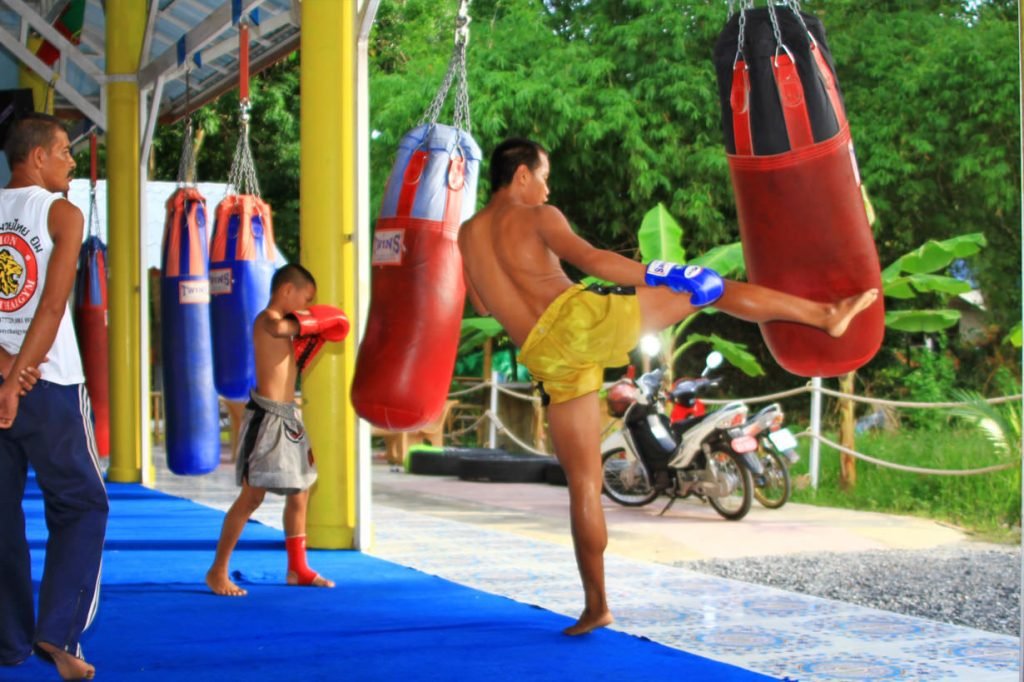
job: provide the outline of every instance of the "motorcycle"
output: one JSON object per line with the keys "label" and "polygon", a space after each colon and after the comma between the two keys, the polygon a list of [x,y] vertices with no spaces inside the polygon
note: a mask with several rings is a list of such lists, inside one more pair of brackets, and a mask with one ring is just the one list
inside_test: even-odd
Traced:
{"label": "motorcycle", "polygon": [[[664,493],[671,498],[660,514],[665,513],[675,501],[693,495],[705,500],[723,517],[730,520],[741,520],[751,508],[754,487],[752,474],[761,475],[763,471],[757,455],[757,439],[741,433],[749,409],[741,402],[731,402],[714,412],[672,424],[664,409],[663,370],[657,369],[641,376],[636,381],[624,380],[609,389],[609,405],[613,415],[622,417],[622,427],[602,441],[603,490],[610,499],[625,506],[645,506]],[[669,395],[676,404],[693,404],[699,394],[718,384],[720,379],[707,377],[708,373],[722,363],[722,355],[716,352],[709,355],[701,378],[679,382]]]}
{"label": "motorcycle", "polygon": [[799,461],[799,455],[796,451],[796,440],[788,428],[783,427],[784,414],[779,403],[774,403],[762,409],[744,424],[743,429],[745,434],[756,438],[758,442],[758,457],[762,464],[763,474],[754,477],[754,497],[763,506],[770,509],[781,508],[789,499],[792,485],[789,466]]}

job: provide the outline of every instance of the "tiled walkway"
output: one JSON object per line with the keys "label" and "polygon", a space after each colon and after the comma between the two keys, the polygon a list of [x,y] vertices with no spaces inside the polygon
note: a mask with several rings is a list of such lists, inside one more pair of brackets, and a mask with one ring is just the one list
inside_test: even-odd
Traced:
{"label": "tiled walkway", "polygon": [[[1020,649],[1017,638],[930,621],[706,575],[658,563],[645,562],[610,554],[607,558],[608,591],[616,618],[615,628],[677,648],[767,674],[799,680],[1007,681],[1019,679]],[[377,502],[374,507],[375,543],[370,554],[484,591],[498,594],[571,616],[578,615],[582,597],[571,550],[565,545]],[[214,473],[200,478],[180,478],[161,472],[156,488],[225,510],[237,494],[228,466]],[[280,529],[282,498],[270,495],[255,518]]]}

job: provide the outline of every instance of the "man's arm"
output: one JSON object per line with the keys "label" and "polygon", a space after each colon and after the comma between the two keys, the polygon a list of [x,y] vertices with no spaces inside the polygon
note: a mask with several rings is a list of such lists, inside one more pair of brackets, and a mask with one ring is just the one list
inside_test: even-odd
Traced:
{"label": "man's arm", "polygon": [[[67,200],[58,199],[51,206],[48,218],[48,229],[54,245],[46,271],[46,278],[38,306],[30,324],[20,350],[9,373],[10,377],[19,377],[30,368],[38,367],[52,346],[64,314],[76,274],[77,261],[83,238],[84,219],[81,211]],[[18,381],[6,381],[0,388],[0,427],[9,427],[17,414],[19,385]]]}
{"label": "man's arm", "polygon": [[261,314],[257,319],[257,324],[261,326],[264,331],[271,336],[277,338],[291,338],[297,336],[300,330],[299,322],[294,317],[288,316],[279,316],[268,311]]}
{"label": "man's arm", "polygon": [[562,213],[556,207],[545,205],[535,208],[538,231],[548,248],[560,258],[588,274],[615,283],[628,286],[639,286],[645,284],[645,265],[610,251],[597,248],[575,233]]}

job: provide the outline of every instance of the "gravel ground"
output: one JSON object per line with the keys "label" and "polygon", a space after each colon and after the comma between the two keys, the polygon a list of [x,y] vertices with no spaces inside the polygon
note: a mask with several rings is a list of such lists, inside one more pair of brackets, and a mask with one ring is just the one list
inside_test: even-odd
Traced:
{"label": "gravel ground", "polygon": [[1020,625],[1021,552],[1019,547],[974,543],[924,550],[889,550],[848,553],[821,553],[749,559],[676,562],[677,566],[709,574],[928,619],[972,627],[991,632],[1018,636]]}

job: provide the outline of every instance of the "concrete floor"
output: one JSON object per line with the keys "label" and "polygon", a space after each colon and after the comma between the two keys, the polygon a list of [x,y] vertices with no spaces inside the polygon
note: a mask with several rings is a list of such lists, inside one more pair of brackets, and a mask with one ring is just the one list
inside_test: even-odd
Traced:
{"label": "concrete floor", "polygon": [[[894,548],[909,549],[970,542],[960,531],[927,520],[792,504],[773,511],[757,506],[740,522],[725,521],[703,503],[682,500],[661,518],[657,502],[646,508],[626,508],[605,501],[610,540],[606,560],[609,599],[616,617],[614,628],[765,674],[804,680],[968,680],[975,682],[1018,680],[1020,652],[1018,639],[706,575],[669,565],[679,560]],[[367,553],[472,587],[575,617],[580,612],[582,597],[569,539],[566,488],[541,484],[495,484],[404,474],[379,463],[373,467],[373,543]],[[225,510],[237,495],[231,464],[203,477],[177,477],[158,463],[156,488]],[[283,497],[269,496],[255,519],[280,529]]]}

